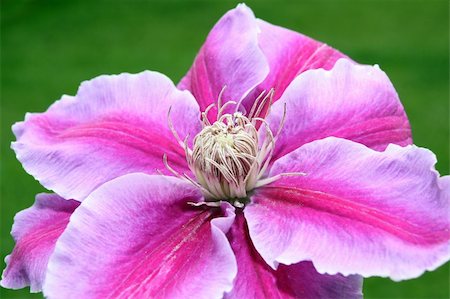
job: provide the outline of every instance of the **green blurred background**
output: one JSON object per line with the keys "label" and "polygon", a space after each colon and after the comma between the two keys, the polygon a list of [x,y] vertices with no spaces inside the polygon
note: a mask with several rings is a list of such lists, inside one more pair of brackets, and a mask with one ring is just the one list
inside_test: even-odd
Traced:
{"label": "green blurred background", "polygon": [[[147,69],[160,71],[177,82],[190,66],[197,51],[214,23],[228,10],[236,6],[237,1],[78,1],[13,1],[1,1],[1,245],[1,259],[10,252],[14,243],[9,234],[15,213],[33,204],[35,194],[44,190],[32,177],[26,174],[10,149],[9,144],[14,138],[10,129],[13,123],[23,119],[25,112],[42,112],[63,94],[74,94],[80,82],[98,75],[141,71]],[[292,2],[246,1],[257,16],[272,23],[298,31],[327,43],[362,63],[377,64],[390,76],[403,102],[412,126],[415,144],[434,150],[439,159],[437,167],[442,174],[449,174],[449,1],[401,1],[312,1]],[[413,280],[395,283],[387,279],[373,278],[364,281],[365,298],[449,298],[449,264]],[[41,298],[42,294],[29,294],[28,289],[16,291],[0,289],[0,298]]]}

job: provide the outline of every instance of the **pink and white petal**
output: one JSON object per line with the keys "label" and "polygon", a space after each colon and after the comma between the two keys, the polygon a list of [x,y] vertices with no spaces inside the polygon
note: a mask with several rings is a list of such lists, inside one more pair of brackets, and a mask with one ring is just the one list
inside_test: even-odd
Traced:
{"label": "pink and white petal", "polygon": [[225,295],[225,299],[230,299],[301,298],[362,298],[362,278],[357,275],[350,276],[319,274],[315,269],[311,262],[302,262],[291,266],[280,265],[276,271],[270,268],[263,260],[252,245],[245,220],[242,214],[238,214],[233,226],[227,235],[236,257],[238,264],[238,273],[232,291]]}
{"label": "pink and white petal", "polygon": [[68,223],[71,215],[78,206],[79,202],[72,200],[66,200],[55,194],[37,194],[35,202],[33,206],[20,212],[15,216],[13,227],[11,232],[16,244],[11,254],[7,256],[5,260],[7,265],[2,275],[2,279],[0,285],[5,288],[17,289],[29,286],[32,293],[41,291],[46,272],[48,260],[54,249],[55,243],[64,230]]}
{"label": "pink and white petal", "polygon": [[[260,32],[258,36],[258,43],[266,58],[269,64],[270,72],[263,82],[246,98],[244,105],[247,109],[257,96],[264,90],[269,90],[274,87],[275,93],[272,101],[277,101],[281,96],[292,81],[300,74],[308,70],[321,68],[328,70],[332,68],[338,59],[347,57],[335,49],[323,43],[301,34],[282,27],[276,26],[262,20],[258,19],[257,22]],[[264,115],[266,108],[260,113]]]}
{"label": "pink and white petal", "polygon": [[175,128],[182,139],[189,134],[192,138],[200,129],[198,104],[188,91],[180,92],[166,76],[156,72],[146,71],[138,74],[124,74],[109,76],[102,76],[82,83],[75,97],[65,96],[54,104],[45,113],[27,114],[25,121],[15,124],[13,129],[17,139],[12,146],[25,169],[46,187],[66,198],[82,200],[95,188],[107,181],[127,173],[136,172],[155,173],[157,168],[167,173],[161,158],[165,152],[173,168],[183,172],[189,170],[184,157],[184,152],[177,142],[168,126],[168,112],[170,107]]}
{"label": "pink and white petal", "polygon": [[[179,84],[178,88],[190,90],[197,100],[202,111],[211,104],[216,102],[222,89],[226,86],[222,99],[222,104],[231,100],[238,102],[242,99],[257,85],[262,82],[269,72],[267,61],[258,45],[258,35],[259,29],[253,12],[243,4],[239,4],[236,8],[226,13],[212,29],[197,56],[191,68]],[[216,120],[217,108],[210,110],[209,117],[211,121]]]}
{"label": "pink and white petal", "polygon": [[67,229],[58,241],[49,263],[48,272],[44,286],[44,295],[50,298],[187,298],[195,294],[196,298],[221,298],[224,292],[231,290],[233,280],[236,274],[236,261],[230,246],[223,231],[210,220],[216,217],[233,217],[232,211],[222,212],[220,208],[216,210],[191,207],[187,202],[197,202],[203,199],[197,188],[175,177],[140,174],[128,174],[106,183],[94,191],[80,206],[73,215]]}
{"label": "pink and white petal", "polygon": [[406,114],[395,90],[386,74],[376,66],[369,66],[357,65],[345,59],[340,59],[331,71],[319,70],[312,70],[301,74],[291,83],[282,96],[272,107],[271,112],[267,119],[273,130],[277,130],[284,113],[284,109],[286,104],[286,115],[284,127],[278,139],[274,155],[274,160],[286,154],[309,142],[331,136],[339,137],[355,141],[377,150],[384,150],[388,144],[393,143],[404,146],[412,143],[410,127]]}
{"label": "pink and white petal", "polygon": [[211,220],[211,224],[222,231],[222,232],[226,234],[229,231],[235,220],[236,215],[235,213],[235,209],[230,203],[223,201],[225,202],[221,202],[220,208],[222,212],[223,216],[224,217],[218,217]]}
{"label": "pink and white petal", "polygon": [[277,161],[269,172],[271,176],[287,172],[305,172],[307,176],[285,177],[272,184],[258,190],[245,210],[251,238],[256,248],[267,263],[276,268],[278,263],[291,264],[311,260],[319,273],[361,274],[365,277],[374,276],[390,277],[395,280],[409,279],[419,276],[426,270],[433,270],[449,260],[450,254],[449,186],[447,177],[440,178],[434,166],[437,160],[431,151],[413,146],[402,147],[392,144],[383,152],[374,151],[360,144],[343,139],[331,137],[307,144]]}

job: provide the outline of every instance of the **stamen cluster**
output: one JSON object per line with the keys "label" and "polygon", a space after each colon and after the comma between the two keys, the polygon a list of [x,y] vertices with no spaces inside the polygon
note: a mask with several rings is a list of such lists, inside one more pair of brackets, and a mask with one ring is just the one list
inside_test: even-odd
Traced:
{"label": "stamen cluster", "polygon": [[202,130],[195,138],[192,154],[187,157],[189,166],[195,175],[199,183],[208,189],[214,198],[241,198],[246,197],[247,191],[253,189],[254,182],[249,178],[254,178],[257,174],[258,169],[255,167],[258,151],[258,135],[256,129],[248,118],[239,113],[234,113],[233,115],[229,114],[224,115],[212,125],[205,126]]}
{"label": "stamen cluster", "polygon": [[[303,175],[303,173],[286,173],[267,178],[263,178],[270,163],[276,143],[276,139],[283,126],[285,116],[283,117],[275,137],[264,118],[267,115],[272,102],[273,90],[261,93],[249,113],[245,115],[240,112],[228,113],[224,114],[225,108],[230,105],[239,105],[235,102],[229,100],[225,105],[221,106],[221,98],[224,90],[223,88],[217,103],[217,119],[212,125],[208,118],[208,113],[216,104],[210,105],[202,114],[202,121],[203,127],[200,133],[195,136],[192,151],[187,144],[187,137],[183,142],[179,137],[169,117],[169,126],[178,141],[185,151],[188,164],[196,179],[192,179],[187,175],[178,173],[168,165],[166,155],[164,161],[167,168],[178,177],[187,180],[201,189],[209,205],[213,205],[222,200],[228,200],[237,207],[243,207],[249,192],[256,188],[273,182],[286,175]],[[267,111],[265,116],[260,116],[265,107]],[[264,141],[260,144],[259,136],[264,136]],[[261,126],[263,130],[262,135],[257,130]]]}

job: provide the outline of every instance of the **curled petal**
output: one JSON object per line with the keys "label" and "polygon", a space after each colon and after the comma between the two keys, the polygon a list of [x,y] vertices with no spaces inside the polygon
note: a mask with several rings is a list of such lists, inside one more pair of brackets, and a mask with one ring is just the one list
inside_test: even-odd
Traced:
{"label": "curled petal", "polygon": [[47,188],[52,190],[64,197],[82,200],[94,189],[106,181],[130,172],[138,172],[155,173],[157,169],[165,171],[162,159],[164,153],[168,154],[168,159],[172,166],[181,172],[188,171],[182,147],[178,144],[168,126],[168,111],[171,106],[171,114],[181,139],[189,134],[192,138],[200,129],[198,105],[190,93],[177,90],[170,79],[159,73],[146,71],[136,75],[128,74],[109,76],[101,76],[81,84],[76,97],[65,96],[54,104],[44,113],[26,115],[25,121],[14,125],[13,129],[17,139],[12,146],[27,172],[31,174]]}
{"label": "curled petal", "polygon": [[285,177],[272,184],[260,189],[252,198],[253,203],[245,208],[251,238],[256,248],[267,263],[274,267],[279,263],[290,264],[311,260],[320,273],[359,274],[365,276],[383,276],[398,280],[413,278],[420,275],[426,270],[433,270],[447,261],[450,257],[449,177],[440,178],[434,167],[436,159],[430,151],[412,146],[402,147],[392,144],[383,152],[377,152],[357,143],[342,139],[331,137],[307,144],[275,162],[270,172],[271,176],[287,172],[306,172],[306,177]]}
{"label": "curled petal", "polygon": [[395,90],[386,74],[377,67],[357,65],[345,59],[340,59],[331,71],[319,70],[308,71],[300,75],[291,83],[282,96],[273,106],[270,114],[267,119],[272,128],[276,131],[283,116],[286,107],[286,115],[284,127],[278,139],[274,155],[274,160],[286,154],[309,142],[331,136],[339,137],[355,141],[377,150],[384,150],[389,143],[404,145],[412,144],[411,135],[409,123],[401,103]]}
{"label": "curled petal", "polygon": [[[257,37],[259,29],[252,11],[245,4],[241,4],[225,14],[212,29],[189,71],[179,84],[179,88],[190,90],[197,100],[202,111],[211,104],[216,102],[223,87],[227,86],[222,97],[222,102],[234,101],[238,102],[242,99],[258,84],[264,80],[269,70],[267,62],[259,46]],[[209,115],[211,120],[215,120],[217,111],[214,107]]]}
{"label": "curled petal", "polygon": [[[44,294],[49,298],[187,298],[195,294],[197,298],[221,298],[224,292],[231,290],[233,280],[236,274],[236,262],[223,230],[230,226],[234,213],[229,210],[225,211],[193,207],[187,202],[199,202],[202,198],[198,190],[182,180],[172,177],[137,174],[129,174],[106,183],[97,189],[84,201],[73,215],[66,230],[57,243],[54,253],[49,262],[48,272],[44,287]],[[227,220],[219,217],[232,218]]]}
{"label": "curled petal", "polygon": [[16,243],[14,250],[6,259],[7,266],[3,273],[0,285],[6,288],[17,289],[30,286],[31,292],[40,292],[45,276],[48,260],[54,249],[55,243],[64,230],[68,223],[70,217],[74,210],[78,207],[79,203],[73,200],[66,200],[54,194],[37,194],[35,202],[33,206],[20,212],[15,216],[14,223],[12,230],[12,235]]}
{"label": "curled petal", "polygon": [[232,291],[225,295],[225,299],[260,299],[271,298],[275,299],[288,298],[362,298],[362,277],[355,275],[345,277],[341,275],[335,275],[319,274],[315,269],[311,262],[302,262],[291,266],[280,265],[277,270],[274,270],[267,265],[254,248],[249,237],[246,223],[242,214],[238,214],[237,218],[227,236],[230,241],[238,263],[238,273]]}

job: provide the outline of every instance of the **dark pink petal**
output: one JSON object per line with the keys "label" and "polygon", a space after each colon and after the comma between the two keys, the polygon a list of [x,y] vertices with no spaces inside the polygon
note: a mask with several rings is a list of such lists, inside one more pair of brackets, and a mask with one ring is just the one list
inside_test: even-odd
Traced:
{"label": "dark pink petal", "polygon": [[[259,46],[257,37],[259,29],[252,11],[246,6],[242,4],[225,14],[212,29],[189,71],[179,84],[179,88],[190,90],[197,100],[202,111],[212,103],[216,102],[223,87],[227,86],[222,99],[224,103],[231,100],[238,102],[242,99],[258,84],[264,80],[269,70],[267,62]],[[211,120],[215,120],[217,110],[213,109],[209,115]]]}
{"label": "dark pink petal", "polygon": [[245,208],[251,238],[262,257],[274,268],[278,263],[290,264],[311,260],[319,273],[359,274],[365,276],[388,276],[395,280],[413,278],[420,275],[426,270],[433,270],[447,261],[450,257],[449,176],[441,178],[434,168],[437,159],[430,151],[412,146],[402,147],[392,144],[383,152],[377,152],[357,143],[342,139],[332,137],[309,143],[275,162],[270,172],[271,176],[286,172],[305,172],[307,176],[285,177],[266,187],[259,189],[252,199],[253,203]]}
{"label": "dark pink petal", "polygon": [[33,206],[20,212],[15,216],[12,231],[12,235],[16,243],[14,250],[6,259],[7,266],[3,273],[0,285],[6,288],[17,289],[30,286],[31,292],[40,292],[45,276],[48,260],[54,249],[56,241],[64,230],[73,211],[78,207],[79,203],[73,200],[66,200],[54,194],[38,194]]}
{"label": "dark pink petal", "polygon": [[395,90],[385,73],[377,67],[357,65],[345,59],[340,59],[331,71],[319,70],[314,70],[303,73],[292,82],[280,99],[273,106],[267,120],[271,125],[272,129],[276,131],[282,118],[285,104],[287,109],[285,124],[277,142],[274,157],[276,159],[309,142],[331,136],[339,137],[355,141],[377,150],[384,150],[389,143],[404,145],[412,143],[409,123],[401,103]]}
{"label": "dark pink petal", "polygon": [[57,243],[55,251],[50,260],[47,277],[44,286],[44,294],[50,298],[187,298],[195,294],[195,298],[221,298],[224,292],[231,290],[233,280],[236,274],[236,263],[233,253],[222,229],[228,229],[235,215],[228,209],[225,213],[225,219],[221,218],[212,219],[223,214],[220,209],[215,210],[191,207],[187,202],[199,202],[202,198],[200,192],[191,185],[177,178],[165,176],[151,176],[144,174],[128,174],[106,183],[94,191],[80,206],[73,215],[66,230]]}
{"label": "dark pink petal", "polygon": [[109,180],[124,174],[132,172],[156,173],[156,169],[167,171],[161,160],[165,152],[172,166],[179,171],[188,171],[183,150],[178,144],[168,127],[168,110],[172,106],[171,117],[182,140],[188,133],[192,137],[200,130],[199,109],[195,100],[189,92],[177,90],[170,79],[159,73],[146,71],[136,75],[126,74],[111,76],[101,76],[81,84],[76,97],[65,96],[50,107],[45,113],[27,114],[25,121],[17,124],[12,128],[18,140],[13,143],[13,148],[26,170],[42,183],[45,187],[54,191],[64,197],[82,200],[96,187]]}
{"label": "dark pink petal", "polygon": [[234,299],[297,298],[362,298],[362,280],[360,276],[354,275],[347,277],[340,275],[335,275],[319,274],[314,268],[311,262],[302,262],[291,266],[280,265],[277,270],[274,270],[265,263],[254,248],[249,237],[246,223],[242,214],[238,214],[235,222],[228,234],[229,239],[238,263],[238,273],[232,291],[226,294],[225,299]]}
{"label": "dark pink petal", "polygon": [[301,34],[288,29],[273,25],[262,20],[258,19],[257,22],[260,32],[258,36],[258,43],[266,58],[269,64],[270,72],[263,82],[247,97],[244,106],[248,109],[251,105],[256,97],[264,90],[269,90],[274,87],[275,92],[273,100],[278,100],[296,76],[308,70],[322,68],[328,70],[332,68],[337,60],[346,56],[327,45]]}

